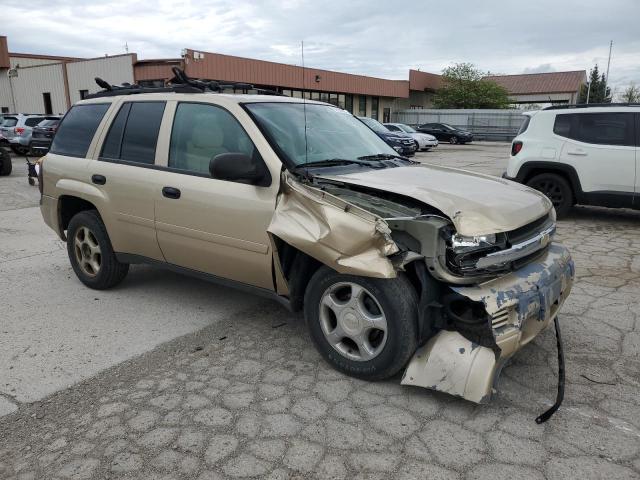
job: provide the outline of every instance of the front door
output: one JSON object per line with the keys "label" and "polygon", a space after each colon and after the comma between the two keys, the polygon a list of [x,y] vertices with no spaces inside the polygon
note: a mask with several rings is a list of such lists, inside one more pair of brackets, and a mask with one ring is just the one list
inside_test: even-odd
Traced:
{"label": "front door", "polygon": [[600,113],[588,113],[568,114],[566,119],[561,118],[562,114],[557,115],[555,131],[563,120],[571,122],[570,129],[560,155],[562,162],[573,166],[578,173],[583,191],[595,197],[591,201],[598,201],[598,197],[620,206],[631,206],[636,183],[636,163],[634,117],[633,113],[613,112],[602,112]]}
{"label": "front door", "polygon": [[180,102],[176,107],[168,154],[168,169],[162,172],[162,183],[154,194],[156,227],[158,242],[167,262],[175,265],[264,288],[273,289],[272,254],[267,229],[275,209],[277,186],[275,181],[269,188],[214,179],[209,175],[209,161],[220,153],[242,153],[259,158],[259,154],[249,136],[230,112],[218,106],[204,103]]}

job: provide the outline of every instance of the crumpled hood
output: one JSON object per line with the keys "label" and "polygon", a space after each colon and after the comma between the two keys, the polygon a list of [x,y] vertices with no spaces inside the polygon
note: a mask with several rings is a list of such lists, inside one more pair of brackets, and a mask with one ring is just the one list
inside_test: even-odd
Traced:
{"label": "crumpled hood", "polygon": [[340,175],[321,175],[317,177],[398,194],[416,199],[441,211],[451,219],[457,231],[463,235],[482,235],[513,230],[544,216],[552,207],[551,202],[542,194],[523,185],[496,177],[453,168],[423,164],[351,173]]}

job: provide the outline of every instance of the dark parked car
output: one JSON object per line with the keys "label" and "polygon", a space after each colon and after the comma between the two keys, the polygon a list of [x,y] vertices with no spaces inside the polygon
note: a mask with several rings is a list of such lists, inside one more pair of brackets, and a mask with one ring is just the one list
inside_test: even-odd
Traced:
{"label": "dark parked car", "polygon": [[49,150],[52,140],[61,118],[57,117],[48,117],[31,130],[32,131],[30,144],[29,144],[31,152],[35,155],[45,155]]}
{"label": "dark parked car", "polygon": [[428,123],[419,126],[415,129],[419,132],[426,133],[435,136],[440,141],[446,141],[452,144],[462,144],[471,142],[473,140],[473,136],[470,132],[456,128],[444,123]]}
{"label": "dark parked car", "polygon": [[416,150],[415,140],[409,134],[392,132],[382,124],[376,120],[368,117],[356,117],[370,128],[382,139],[397,152],[401,155],[406,156],[413,156]]}

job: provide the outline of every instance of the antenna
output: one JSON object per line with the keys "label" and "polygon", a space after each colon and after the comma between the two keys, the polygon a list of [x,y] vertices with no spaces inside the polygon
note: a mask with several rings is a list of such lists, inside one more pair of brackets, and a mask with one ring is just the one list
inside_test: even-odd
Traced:
{"label": "antenna", "polygon": [[[308,163],[308,151],[307,128],[306,103],[306,99],[305,92],[306,94],[305,82],[306,70],[305,72],[304,49],[304,41],[301,41],[302,70],[302,86],[303,90],[302,94],[303,98],[304,127],[305,145],[305,163]],[[308,177],[308,171],[307,174]]]}

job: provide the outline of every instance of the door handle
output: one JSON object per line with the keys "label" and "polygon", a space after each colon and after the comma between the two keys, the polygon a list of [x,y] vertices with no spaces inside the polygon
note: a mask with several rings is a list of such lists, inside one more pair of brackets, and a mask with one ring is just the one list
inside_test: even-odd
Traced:
{"label": "door handle", "polygon": [[162,193],[164,197],[172,199],[179,199],[181,195],[181,191],[178,189],[173,187],[167,186],[166,186],[162,188]]}
{"label": "door handle", "polygon": [[99,185],[104,185],[106,182],[106,177],[102,175],[96,174],[95,174],[91,176],[92,183]]}
{"label": "door handle", "polygon": [[583,150],[569,150],[568,149],[567,154],[571,155],[582,156],[586,156],[587,154],[587,152]]}

